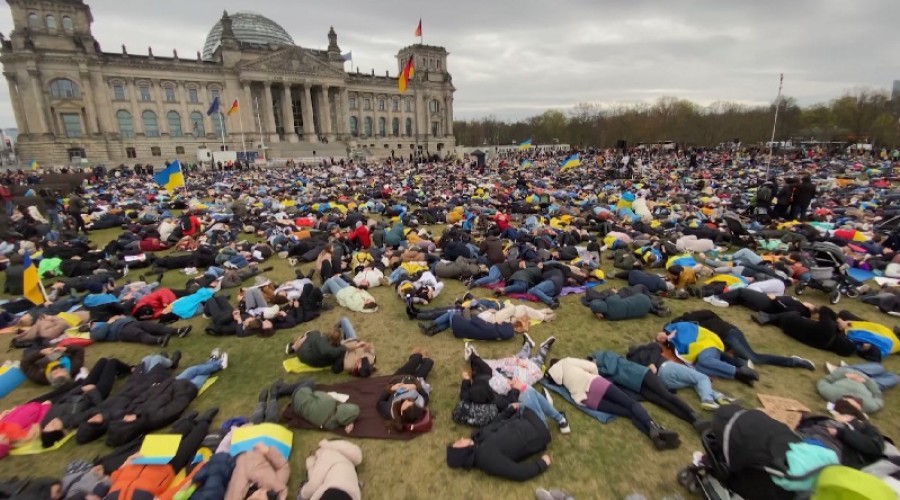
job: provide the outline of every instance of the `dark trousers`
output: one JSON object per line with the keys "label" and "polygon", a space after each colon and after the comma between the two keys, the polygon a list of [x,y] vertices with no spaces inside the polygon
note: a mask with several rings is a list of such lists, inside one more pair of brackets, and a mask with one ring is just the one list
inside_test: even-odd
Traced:
{"label": "dark trousers", "polygon": [[633,425],[640,431],[646,435],[649,435],[652,421],[649,415],[643,407],[615,385],[610,385],[601,400],[597,405],[596,410],[618,416],[629,418]]}
{"label": "dark trousers", "polygon": [[645,400],[662,408],[679,418],[692,424],[697,418],[691,407],[677,396],[668,390],[658,376],[653,373],[648,371],[645,375],[641,387],[640,394]]}
{"label": "dark trousers", "polygon": [[787,367],[797,367],[799,360],[795,358],[784,356],[768,354],[761,354],[755,353],[749,344],[743,332],[737,329],[732,329],[719,336],[726,347],[726,348],[734,352],[737,357],[763,365],[769,365]]}
{"label": "dark trousers", "polygon": [[718,297],[731,305],[741,305],[755,311],[764,311],[768,310],[772,301],[766,294],[758,291],[746,288],[737,288],[721,294]]}
{"label": "dark trousers", "polygon": [[74,212],[68,212],[68,215],[72,217],[74,220],[76,231],[81,231],[86,233],[87,229],[80,213]]}
{"label": "dark trousers", "polygon": [[425,358],[420,354],[412,354],[406,363],[399,368],[393,375],[408,375],[426,379],[434,364],[433,360],[429,358]]}
{"label": "dark trousers", "polygon": [[176,333],[176,329],[154,321],[137,321],[126,324],[120,331],[119,336],[120,341],[139,343],[147,345],[155,345],[159,343],[160,338],[168,335],[172,335]]}

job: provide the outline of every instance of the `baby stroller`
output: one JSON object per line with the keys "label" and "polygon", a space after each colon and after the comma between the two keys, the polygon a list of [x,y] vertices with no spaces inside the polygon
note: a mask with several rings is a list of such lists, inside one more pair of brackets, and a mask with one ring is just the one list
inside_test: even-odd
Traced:
{"label": "baby stroller", "polygon": [[742,245],[754,250],[758,247],[758,243],[754,235],[745,227],[736,213],[728,212],[721,216],[730,233],[730,240],[732,245]]}
{"label": "baby stroller", "polygon": [[854,281],[848,274],[849,267],[844,260],[844,256],[840,247],[830,242],[815,242],[808,247],[809,256],[802,263],[810,269],[810,280],[802,281],[796,285],[795,290],[796,295],[802,295],[807,287],[817,289],[829,294],[831,304],[838,304],[842,294],[853,299],[861,295]]}

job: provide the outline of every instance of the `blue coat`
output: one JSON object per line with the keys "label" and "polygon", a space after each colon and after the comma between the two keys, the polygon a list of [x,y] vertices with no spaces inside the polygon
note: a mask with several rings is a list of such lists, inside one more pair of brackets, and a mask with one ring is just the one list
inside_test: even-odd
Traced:
{"label": "blue coat", "polygon": [[225,498],[225,494],[235,466],[235,459],[228,453],[215,453],[193,478],[193,483],[198,486],[190,498],[193,500],[218,500]]}
{"label": "blue coat", "polygon": [[631,361],[612,351],[598,351],[591,354],[589,358],[594,360],[600,374],[613,382],[617,385],[636,393],[639,393],[645,376],[650,370],[646,367]]}
{"label": "blue coat", "polygon": [[628,281],[631,286],[642,284],[646,286],[651,293],[667,290],[666,282],[663,278],[657,275],[638,270],[633,270],[629,272]]}
{"label": "blue coat", "polygon": [[467,319],[460,314],[457,314],[451,317],[451,328],[454,336],[457,338],[477,340],[506,340],[511,339],[514,335],[513,325],[509,323],[501,323],[497,324],[488,322],[476,317]]}
{"label": "blue coat", "polygon": [[210,288],[200,288],[195,293],[180,298],[172,303],[171,312],[183,319],[188,319],[196,315],[200,307],[204,303],[212,297],[215,292]]}

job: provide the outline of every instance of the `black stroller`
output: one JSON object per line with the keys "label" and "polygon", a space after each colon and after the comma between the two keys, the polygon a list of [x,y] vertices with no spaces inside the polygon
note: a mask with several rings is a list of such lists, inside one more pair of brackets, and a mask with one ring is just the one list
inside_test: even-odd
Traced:
{"label": "black stroller", "polygon": [[807,247],[808,255],[802,263],[810,269],[810,280],[802,281],[796,285],[795,290],[796,295],[802,295],[807,287],[817,289],[829,294],[829,299],[832,304],[838,304],[842,294],[853,299],[860,295],[856,281],[851,278],[848,273],[849,267],[844,260],[844,256],[841,248],[831,242],[816,242]]}
{"label": "black stroller", "polygon": [[730,233],[730,241],[732,245],[742,245],[754,250],[759,246],[755,237],[744,225],[737,214],[732,212],[727,212],[721,216]]}

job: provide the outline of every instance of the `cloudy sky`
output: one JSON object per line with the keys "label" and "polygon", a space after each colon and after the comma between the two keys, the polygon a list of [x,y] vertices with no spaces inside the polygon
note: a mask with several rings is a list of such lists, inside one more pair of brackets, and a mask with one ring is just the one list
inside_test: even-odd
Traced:
{"label": "cloudy sky", "polygon": [[[583,101],[610,104],[655,100],[661,96],[675,96],[706,104],[720,99],[760,104],[775,99],[779,73],[785,73],[784,93],[804,104],[826,101],[856,87],[890,88],[893,79],[900,79],[900,29],[900,0],[773,0],[735,1],[711,0],[643,0],[628,2],[603,0],[519,1],[463,0],[446,1],[344,0],[333,2],[278,0],[173,1],[87,0],[94,15],[93,33],[105,51],[118,52],[124,42],[131,53],[145,53],[150,45],[159,56],[177,49],[182,58],[201,49],[208,31],[223,11],[253,10],[281,23],[301,47],[325,48],[328,27],[334,25],[342,51],[353,51],[353,65],[363,71],[396,72],[396,49],[417,41],[412,35],[420,15],[423,19],[425,43],[445,46],[451,55],[448,64],[457,88],[455,107],[457,119],[494,115],[503,118],[519,118],[539,113],[548,108],[566,108]],[[0,126],[13,123],[7,85],[0,85]],[[6,5],[0,6],[0,31],[8,35],[13,25]]]}

